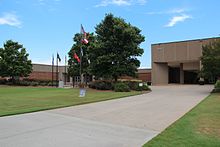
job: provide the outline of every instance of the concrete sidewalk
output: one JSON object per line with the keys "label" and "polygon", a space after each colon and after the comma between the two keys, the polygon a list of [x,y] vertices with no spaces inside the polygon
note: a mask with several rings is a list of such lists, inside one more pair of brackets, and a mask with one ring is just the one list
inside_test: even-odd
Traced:
{"label": "concrete sidewalk", "polygon": [[93,147],[139,147],[163,130],[187,112],[207,96],[213,87],[209,85],[202,86],[194,85],[170,85],[168,86],[158,86],[152,87],[152,92],[147,94],[114,100],[107,101],[65,108],[26,114],[0,118],[0,146],[9,147],[58,147],[62,146]]}

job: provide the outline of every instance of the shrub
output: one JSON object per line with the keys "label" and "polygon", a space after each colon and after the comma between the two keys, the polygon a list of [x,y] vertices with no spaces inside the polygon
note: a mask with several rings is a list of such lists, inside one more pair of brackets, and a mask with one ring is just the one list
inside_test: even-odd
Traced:
{"label": "shrub", "polygon": [[89,88],[91,88],[101,90],[112,90],[113,88],[113,83],[110,81],[106,81],[100,80],[98,81],[94,81],[89,83]]}
{"label": "shrub", "polygon": [[[24,78],[25,79],[21,80],[18,79],[13,82],[12,79],[7,79],[9,80],[4,79],[0,79],[0,84],[11,85],[26,86],[52,86],[52,81],[50,80],[39,80]],[[54,86],[56,85],[56,81],[55,80],[53,84]]]}
{"label": "shrub", "polygon": [[214,88],[212,92],[215,93],[220,93],[220,80],[217,80],[215,84]]}
{"label": "shrub", "polygon": [[89,88],[96,89],[95,82],[91,82],[88,84]]}
{"label": "shrub", "polygon": [[[30,83],[30,85],[33,86],[52,86],[52,81],[50,80],[43,80],[29,79],[23,79],[23,81],[31,82]],[[56,81],[53,81],[53,86],[56,86]],[[33,82],[35,83],[32,83]]]}
{"label": "shrub", "polygon": [[215,84],[215,88],[220,88],[220,80],[217,80]]}
{"label": "shrub", "polygon": [[101,81],[102,82],[97,82],[96,84],[96,88],[100,90],[109,90],[105,84],[105,82]]}
{"label": "shrub", "polygon": [[142,91],[142,87],[139,86],[139,83],[141,82],[137,81],[127,81],[128,85],[131,90],[140,91]]}
{"label": "shrub", "polygon": [[[38,82],[38,85],[41,86],[48,86],[48,83],[50,83],[46,81],[44,82],[45,81],[42,81]],[[36,82],[37,82],[37,81],[36,80]]]}
{"label": "shrub", "polygon": [[115,83],[114,86],[114,91],[117,92],[129,92],[130,90],[129,86],[125,83],[121,82],[119,83]]}
{"label": "shrub", "polygon": [[143,84],[142,90],[143,89],[145,91],[151,90],[148,85],[149,84]]}
{"label": "shrub", "polygon": [[143,86],[139,86],[139,83],[135,89],[137,91],[142,91],[143,90]]}
{"label": "shrub", "polygon": [[91,88],[101,90],[113,90],[114,88],[114,91],[116,87],[117,89],[118,83],[120,83],[119,86],[121,83],[126,86],[127,88],[128,86],[129,91],[132,90],[139,91],[146,90],[146,91],[151,89],[149,87],[146,82],[145,84],[144,82],[143,86],[139,86],[139,83],[142,83],[139,81],[122,81],[117,83],[113,83],[112,81],[108,81],[101,80],[97,81],[94,81],[89,83],[89,88]]}
{"label": "shrub", "polygon": [[52,85],[52,81],[51,81],[49,82],[48,82],[47,86],[57,86],[57,82],[55,81],[54,80]]}
{"label": "shrub", "polygon": [[34,82],[34,81],[30,83],[30,86],[38,86],[40,84],[38,82]]}
{"label": "shrub", "polygon": [[128,81],[126,82],[131,90],[137,90],[137,89],[139,82],[135,81]]}
{"label": "shrub", "polygon": [[139,86],[139,84],[142,82],[138,81],[124,81],[124,83],[126,83],[129,87],[131,90],[139,91],[143,91],[143,90],[147,91],[150,90],[150,89],[147,83],[143,83],[143,86]]}
{"label": "shrub", "polygon": [[28,81],[27,81],[21,80],[23,81],[16,81],[15,85],[24,86],[30,86],[32,82]]}
{"label": "shrub", "polygon": [[5,79],[0,79],[0,84],[4,84],[3,85],[7,83],[7,80]]}

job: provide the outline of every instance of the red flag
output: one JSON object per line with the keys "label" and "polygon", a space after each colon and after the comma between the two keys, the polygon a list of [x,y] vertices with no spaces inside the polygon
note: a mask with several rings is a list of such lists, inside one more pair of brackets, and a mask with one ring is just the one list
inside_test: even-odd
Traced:
{"label": "red flag", "polygon": [[80,62],[80,60],[77,54],[75,52],[74,54],[74,58],[79,62]]}
{"label": "red flag", "polygon": [[84,44],[88,44],[87,35],[87,34],[84,29],[82,25],[81,26],[81,34],[83,34],[83,37],[82,41]]}

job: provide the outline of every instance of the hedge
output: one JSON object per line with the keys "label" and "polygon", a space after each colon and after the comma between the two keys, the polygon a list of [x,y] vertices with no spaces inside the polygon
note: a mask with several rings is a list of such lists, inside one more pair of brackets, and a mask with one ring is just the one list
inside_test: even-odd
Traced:
{"label": "hedge", "polygon": [[120,82],[119,83],[115,83],[114,86],[114,91],[117,92],[130,92],[130,88],[129,87],[126,83]]}
{"label": "hedge", "polygon": [[149,85],[148,87],[147,83],[143,83],[143,86],[138,85],[142,82],[136,81],[120,81],[116,83],[112,81],[98,80],[99,81],[94,81],[89,83],[89,88],[101,90],[115,90],[115,84],[122,83],[123,83],[128,86],[128,87],[130,90],[141,91],[146,91],[150,90]]}
{"label": "hedge", "polygon": [[[43,80],[37,80],[29,79],[17,80],[13,83],[11,79],[8,80],[4,79],[0,79],[0,84],[5,85],[10,85],[25,86],[52,86],[52,81],[48,80],[47,81]],[[53,84],[53,86],[56,86],[56,81],[54,81]]]}
{"label": "hedge", "polygon": [[217,80],[215,84],[214,88],[212,92],[215,93],[220,93],[220,80]]}

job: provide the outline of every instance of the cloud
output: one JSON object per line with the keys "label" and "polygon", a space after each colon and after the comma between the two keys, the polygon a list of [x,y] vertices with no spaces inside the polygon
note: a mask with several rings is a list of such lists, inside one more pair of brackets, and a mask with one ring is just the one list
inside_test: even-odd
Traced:
{"label": "cloud", "polygon": [[141,5],[145,5],[147,1],[148,0],[137,0],[137,3]]}
{"label": "cloud", "polygon": [[15,14],[10,13],[6,13],[1,17],[0,18],[0,25],[7,25],[16,27],[20,28],[22,23],[21,22]]}
{"label": "cloud", "polygon": [[184,13],[189,11],[189,9],[181,8],[175,8],[170,10],[164,11],[157,11],[153,12],[155,11],[151,12],[147,12],[147,14],[152,15],[156,15],[169,14],[177,14]]}
{"label": "cloud", "polygon": [[45,5],[45,0],[38,0],[39,4],[41,5]]}
{"label": "cloud", "polygon": [[188,9],[182,8],[174,8],[176,9],[169,10],[168,13],[173,14],[179,13],[183,13],[188,11]]}
{"label": "cloud", "polygon": [[148,1],[144,0],[102,0],[100,3],[95,6],[96,7],[103,7],[111,5],[122,6],[128,6],[137,4],[142,5],[143,5]]}
{"label": "cloud", "polygon": [[38,0],[38,4],[41,5],[49,5],[51,3],[57,3],[62,1],[60,0],[51,0],[53,1],[49,0]]}
{"label": "cloud", "polygon": [[183,15],[177,16],[172,17],[172,18],[167,25],[164,26],[167,27],[172,27],[176,25],[177,23],[182,22],[183,22],[188,19],[193,18],[190,16],[185,14],[181,14]]}
{"label": "cloud", "polygon": [[186,13],[191,11],[190,9],[186,8],[173,8],[175,9],[171,9],[166,11],[155,11],[146,13],[146,14],[151,15],[167,15],[172,16],[172,17],[169,22],[164,26],[166,27],[172,27],[176,25],[176,24],[180,22],[184,22],[186,20],[192,18],[191,16],[186,14]]}
{"label": "cloud", "polygon": [[127,5],[131,5],[130,1],[128,0],[104,0],[100,2],[101,3],[95,6],[98,7],[104,7],[110,5],[115,5],[120,6]]}

